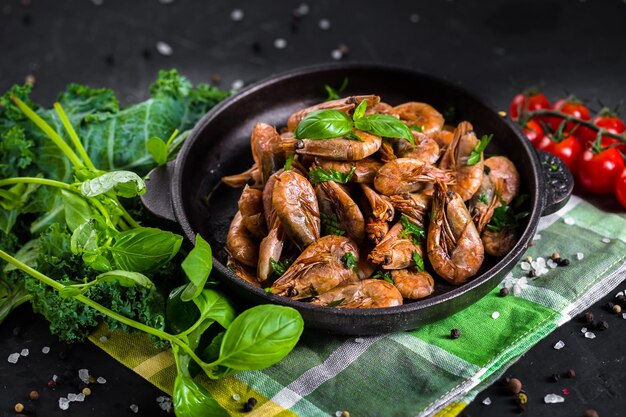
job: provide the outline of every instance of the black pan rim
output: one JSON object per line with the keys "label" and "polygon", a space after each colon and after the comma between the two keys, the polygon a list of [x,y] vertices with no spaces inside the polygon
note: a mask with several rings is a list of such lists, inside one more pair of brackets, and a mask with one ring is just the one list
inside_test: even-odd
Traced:
{"label": "black pan rim", "polygon": [[[487,283],[496,275],[512,268],[512,264],[534,236],[545,202],[545,197],[539,193],[545,188],[543,175],[540,173],[538,156],[515,122],[507,117],[502,117],[503,121],[521,142],[532,163],[532,173],[534,177],[535,189],[530,191],[536,194],[531,210],[527,226],[512,250],[487,271],[468,282],[446,293],[394,307],[365,309],[351,309],[323,307],[292,300],[285,297],[276,296],[250,284],[236,276],[224,265],[214,258],[214,267],[225,277],[243,290],[253,293],[270,303],[278,304],[310,312],[327,314],[339,317],[353,317],[390,316],[411,313],[454,299]],[[365,62],[352,62],[350,63],[329,63],[302,67],[276,74],[252,84],[220,103],[208,112],[196,125],[177,156],[171,188],[175,216],[185,235],[191,242],[195,243],[195,234],[186,215],[183,201],[181,197],[182,189],[181,181],[186,159],[195,141],[206,127],[223,109],[235,104],[242,98],[287,79],[319,72],[328,72],[340,70],[367,70],[386,71],[422,77],[469,96],[478,103],[496,112],[491,104],[478,95],[445,79],[405,67]]]}

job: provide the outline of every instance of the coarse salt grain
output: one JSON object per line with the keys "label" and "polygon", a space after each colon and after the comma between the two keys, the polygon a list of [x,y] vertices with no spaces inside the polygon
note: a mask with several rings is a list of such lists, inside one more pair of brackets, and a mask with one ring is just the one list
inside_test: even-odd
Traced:
{"label": "coarse salt grain", "polygon": [[582,260],[584,258],[584,254],[582,252],[578,252],[577,254],[576,252],[576,256],[577,260]]}
{"label": "coarse salt grain", "polygon": [[529,271],[531,269],[531,265],[528,262],[524,261],[520,264],[521,269],[525,271]]}
{"label": "coarse salt grain", "polygon": [[592,339],[593,339],[597,336],[592,332],[589,332],[589,331],[584,334],[585,338]]}
{"label": "coarse salt grain", "polygon": [[537,234],[535,235],[533,240],[541,240],[541,238],[542,238],[540,234]]}
{"label": "coarse salt grain", "polygon": [[626,319],[626,313],[623,313],[622,315],[623,319]]}
{"label": "coarse salt grain", "polygon": [[241,396],[238,394],[233,394],[232,397],[232,399],[236,401],[240,401],[241,400]]}
{"label": "coarse salt grain", "polygon": [[584,328],[581,328],[581,332],[584,333],[586,333],[588,329],[586,327],[582,327]]}
{"label": "coarse salt grain", "polygon": [[156,48],[157,50],[160,54],[165,56],[169,56],[173,54],[173,48],[167,43],[163,41],[159,41],[158,43],[157,41]]}
{"label": "coarse salt grain", "polygon": [[50,347],[46,346],[45,345],[42,349],[42,353],[44,354],[48,354],[50,351]]}
{"label": "coarse salt grain", "polygon": [[77,394],[75,400],[77,402],[83,402],[85,399],[85,394],[81,392],[82,393]]}
{"label": "coarse salt grain", "polygon": [[78,394],[72,393],[68,393],[67,398],[70,402],[72,402],[76,401],[77,395]]}
{"label": "coarse salt grain", "polygon": [[239,79],[234,81],[233,82],[231,86],[231,87],[233,90],[237,90],[241,89],[244,85],[244,81]]}
{"label": "coarse salt grain", "polygon": [[7,360],[9,363],[16,364],[18,361],[20,357],[20,354],[18,353],[13,353],[9,355]]}
{"label": "coarse salt grain", "polygon": [[611,239],[607,238],[603,238],[601,241],[604,243],[608,243],[607,244],[611,242]]}
{"label": "coarse salt grain", "polygon": [[497,311],[496,311],[492,313],[491,317],[494,319],[498,319],[500,317],[500,313]]}
{"label": "coarse salt grain", "polygon": [[544,397],[544,401],[546,404],[555,403],[562,403],[566,400],[564,398],[558,395],[554,394],[549,394]]}
{"label": "coarse salt grain", "polygon": [[86,369],[79,369],[78,374],[79,377],[82,382],[87,383],[89,382],[89,371]]}
{"label": "coarse salt grain", "polygon": [[356,343],[363,343],[364,341],[364,339],[362,338],[355,338],[354,341]]}
{"label": "coarse salt grain", "polygon": [[139,409],[139,407],[135,404],[131,404],[130,406],[130,410],[134,413],[138,413]]}
{"label": "coarse salt grain", "polygon": [[483,404],[489,406],[487,405],[491,405],[492,401],[491,401],[490,397],[486,397],[482,402]]}
{"label": "coarse salt grain", "polygon": [[60,397],[58,401],[59,408],[62,410],[67,410],[69,407],[70,403],[68,399],[64,397]]}
{"label": "coarse salt grain", "polygon": [[418,14],[414,13],[409,16],[410,23],[418,23],[420,19],[420,16]]}
{"label": "coarse salt grain", "polygon": [[335,412],[335,417],[341,417],[341,416],[343,413],[343,411],[339,411],[339,410]]}
{"label": "coarse salt grain", "polygon": [[565,345],[565,343],[561,340],[560,340],[554,345],[554,349],[558,350],[562,349]]}
{"label": "coarse salt grain", "polygon": [[575,220],[573,218],[569,217],[565,217],[563,221],[564,221],[565,224],[569,225],[573,225],[575,224]]}
{"label": "coarse salt grain", "polygon": [[343,54],[340,49],[335,49],[331,51],[331,56],[334,60],[338,60],[342,59],[343,55]]}
{"label": "coarse salt grain", "polygon": [[277,49],[282,49],[286,48],[287,44],[287,41],[283,38],[276,38],[274,41],[274,47]]}
{"label": "coarse salt grain", "polygon": [[244,16],[244,13],[242,9],[237,8],[232,10],[230,16],[231,20],[232,20],[237,22],[243,20]]}
{"label": "coarse salt grain", "polygon": [[25,357],[29,355],[29,349],[25,348],[21,350],[20,355]]}
{"label": "coarse salt grain", "polygon": [[328,30],[329,29],[331,25],[329,20],[327,19],[321,19],[318,24],[320,29],[324,30]]}
{"label": "coarse salt grain", "polygon": [[556,262],[551,259],[550,258],[547,262],[547,266],[551,268],[552,269],[556,268],[559,265]]}
{"label": "coarse salt grain", "polygon": [[308,14],[310,10],[309,5],[305,3],[301,3],[295,11],[299,16],[303,16]]}
{"label": "coarse salt grain", "polygon": [[101,336],[99,339],[99,341],[102,343],[104,343],[109,339],[105,336]]}
{"label": "coarse salt grain", "polygon": [[106,384],[107,380],[103,377],[98,377],[96,381],[97,383],[102,384]]}

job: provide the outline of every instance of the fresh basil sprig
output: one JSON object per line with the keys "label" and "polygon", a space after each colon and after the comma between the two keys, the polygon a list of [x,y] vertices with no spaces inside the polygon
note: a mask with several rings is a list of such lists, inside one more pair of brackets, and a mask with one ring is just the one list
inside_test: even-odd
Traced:
{"label": "fresh basil sprig", "polygon": [[380,114],[371,114],[355,120],[355,126],[357,129],[372,133],[378,136],[392,138],[401,138],[405,139],[413,145],[415,145],[413,136],[409,128],[401,121],[393,116]]}
{"label": "fresh basil sprig", "polygon": [[348,115],[337,110],[329,109],[324,110],[319,110],[312,112],[302,119],[294,133],[294,137],[298,139],[325,139],[341,137],[351,132],[353,128],[353,123]]}
{"label": "fresh basil sprig", "polygon": [[467,164],[470,166],[474,165],[479,162],[482,154],[494,136],[491,134],[489,135],[485,135],[481,138],[479,142],[472,151],[468,159]]}
{"label": "fresh basil sprig", "polygon": [[353,253],[349,252],[346,252],[341,258],[344,263],[348,269],[350,269],[356,272],[357,268],[357,260]]}

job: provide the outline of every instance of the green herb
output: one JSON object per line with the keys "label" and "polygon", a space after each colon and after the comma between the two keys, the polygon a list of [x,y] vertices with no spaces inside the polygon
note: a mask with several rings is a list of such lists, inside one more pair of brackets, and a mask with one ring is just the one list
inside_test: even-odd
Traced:
{"label": "green herb", "polygon": [[400,220],[402,225],[403,229],[400,235],[401,238],[410,238],[414,244],[418,245],[425,237],[425,233],[424,229],[418,226],[410,220],[407,216],[403,214]]}
{"label": "green herb", "polygon": [[491,169],[485,164],[483,167],[483,172],[488,175],[491,171]]}
{"label": "green herb", "polygon": [[273,293],[273,289],[270,287],[266,288],[263,290],[267,293]]}
{"label": "green herb", "polygon": [[118,267],[122,269],[139,272],[150,271],[154,271],[171,260],[178,251],[182,242],[182,237],[167,231],[151,228],[140,227],[120,233],[114,244],[110,248],[112,257]]}
{"label": "green herb", "polygon": [[233,263],[229,263],[227,266],[227,267],[233,274],[237,274],[237,269],[235,265]]}
{"label": "green herb", "polygon": [[414,251],[412,257],[414,263],[415,263],[417,271],[419,272],[424,271],[425,266],[424,265],[424,261],[421,255],[416,251]]}
{"label": "green herb", "polygon": [[418,132],[422,132],[424,131],[424,127],[422,124],[421,126],[417,125],[409,125],[409,128],[414,130]]}
{"label": "green herb", "polygon": [[312,112],[302,119],[294,133],[294,137],[298,139],[325,139],[341,137],[352,131],[353,127],[353,123],[348,115],[337,110],[328,109],[326,110],[319,110]]}
{"label": "green herb", "polygon": [[282,276],[286,272],[289,267],[291,263],[291,259],[286,259],[283,261],[277,261],[270,257],[270,265],[273,272],[270,281],[274,281]]}
{"label": "green herb", "polygon": [[317,167],[309,171],[309,179],[312,184],[317,184],[321,182],[332,181],[344,184],[350,181],[357,167],[352,166],[351,170],[346,174],[331,168],[329,170],[325,170],[321,167]]}
{"label": "green herb", "polygon": [[344,138],[348,140],[352,140],[362,142],[364,141],[353,131],[352,131],[345,135],[344,134]]}
{"label": "green herb", "polygon": [[550,170],[552,171],[556,171],[558,170],[558,166],[556,165],[550,165]]}
{"label": "green herb", "polygon": [[354,271],[358,270],[357,269],[358,262],[356,258],[353,253],[349,252],[347,252],[341,257],[342,261],[346,266],[348,268]]}
{"label": "green herb", "polygon": [[354,124],[356,128],[382,137],[395,138],[402,138],[415,145],[413,136],[409,128],[401,121],[393,116],[380,114],[371,114],[357,119]]}
{"label": "green herb", "polygon": [[199,296],[203,289],[212,269],[212,253],[210,245],[197,233],[195,246],[181,264],[182,268],[190,282],[187,285],[181,296],[182,301],[189,301]]}
{"label": "green herb", "polygon": [[520,195],[513,201],[511,205],[507,205],[498,194],[499,199],[500,197],[501,206],[495,209],[488,225],[487,224],[487,229],[493,232],[499,232],[506,229],[516,229],[519,225],[519,221],[524,218],[530,213],[526,212],[516,212],[526,200],[529,196],[525,195]]}
{"label": "green herb", "polygon": [[332,215],[328,215],[324,213],[320,214],[321,219],[322,233],[325,235],[334,235],[341,236],[345,235],[346,231],[345,231],[340,228],[340,224],[337,216],[333,214]]}
{"label": "green herb", "polygon": [[326,101],[335,100],[341,98],[340,95],[345,89],[347,87],[349,79],[346,76],[339,87],[339,88],[335,89],[328,85],[324,86],[327,93],[327,96]]}
{"label": "green herb", "polygon": [[295,154],[290,154],[286,159],[286,161],[284,167],[284,171],[288,171],[291,169],[293,161],[295,157]]}
{"label": "green herb", "polygon": [[176,128],[169,138],[167,142],[158,137],[153,137],[149,139],[146,143],[146,148],[153,158],[158,165],[162,165],[166,163],[171,154],[170,148],[174,142],[179,133]]}
{"label": "green herb", "polygon": [[356,121],[362,118],[364,115],[367,108],[367,103],[364,99],[356,108],[354,111],[353,116],[353,120]]}
{"label": "green herb", "polygon": [[326,305],[328,307],[337,307],[343,303],[344,300],[345,302],[345,297],[340,299],[339,299],[331,301],[331,302]]}
{"label": "green herb", "polygon": [[479,196],[479,201],[487,205],[491,204],[490,203],[487,197],[486,193],[481,193]]}
{"label": "green herb", "polygon": [[393,278],[391,272],[389,271],[385,271],[379,270],[370,278],[373,279],[377,279],[386,281],[392,284],[394,284]]}
{"label": "green herb", "polygon": [[474,165],[480,161],[482,153],[486,148],[493,137],[493,135],[484,135],[476,146],[471,152],[467,162],[468,165]]}

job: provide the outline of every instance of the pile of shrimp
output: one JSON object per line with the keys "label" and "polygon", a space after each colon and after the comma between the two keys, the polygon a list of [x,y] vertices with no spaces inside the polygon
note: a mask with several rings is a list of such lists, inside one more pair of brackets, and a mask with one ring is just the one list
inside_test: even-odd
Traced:
{"label": "pile of shrimp", "polygon": [[[435,291],[435,278],[457,285],[467,282],[479,271],[486,254],[503,257],[517,241],[515,230],[508,228],[495,233],[487,228],[495,209],[512,201],[519,191],[520,179],[514,164],[505,156],[493,156],[470,165],[468,158],[479,142],[471,124],[464,120],[456,126],[446,125],[443,116],[427,103],[409,102],[393,107],[374,95],[364,95],[324,102],[292,114],[281,131],[265,123],[256,123],[251,134],[251,147],[254,163],[246,172],[222,178],[225,185],[244,188],[227,236],[228,267],[239,277],[274,294],[317,305],[345,308],[366,308],[389,307],[429,296]],[[312,112],[321,109],[336,109],[350,115],[363,100],[367,103],[367,114],[379,113],[396,117],[411,129],[415,145],[406,140],[383,137],[354,129],[361,141],[336,138],[320,140],[294,138],[293,133],[302,119]],[[347,184],[331,181],[311,183],[311,171],[319,168],[352,175]],[[408,233],[408,229],[424,231],[421,239]],[[288,168],[284,162],[295,154]],[[332,219],[332,227],[324,227],[328,219]]]}

